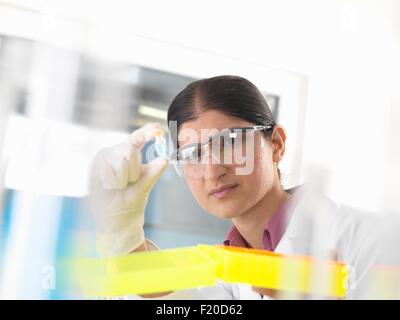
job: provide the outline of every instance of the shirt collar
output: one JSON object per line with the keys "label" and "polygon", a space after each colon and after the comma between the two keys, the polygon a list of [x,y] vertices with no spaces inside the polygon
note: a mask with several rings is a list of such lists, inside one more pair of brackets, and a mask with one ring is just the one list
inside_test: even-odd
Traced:
{"label": "shirt collar", "polygon": [[249,247],[245,240],[243,238],[240,233],[234,225],[233,225],[229,231],[228,232],[223,243],[224,245],[228,246],[245,247]]}
{"label": "shirt collar", "polygon": [[[298,190],[301,187],[297,187],[286,191],[293,195],[289,200],[282,204],[275,214],[269,219],[266,226],[264,230],[263,239],[263,243],[264,249],[271,250],[275,250],[281,239],[287,227],[295,206],[300,198]],[[222,244],[229,246],[246,247],[250,247],[240,233],[237,228],[233,225],[227,234]]]}

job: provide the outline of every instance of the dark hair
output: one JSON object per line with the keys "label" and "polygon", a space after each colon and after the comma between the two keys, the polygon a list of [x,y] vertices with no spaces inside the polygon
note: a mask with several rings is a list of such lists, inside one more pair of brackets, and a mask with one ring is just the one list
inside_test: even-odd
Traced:
{"label": "dark hair", "polygon": [[[177,121],[177,134],[182,125],[186,122],[194,120],[203,112],[209,110],[217,110],[227,115],[242,119],[257,125],[274,125],[276,124],[271,111],[265,98],[255,85],[246,79],[238,76],[225,75],[198,80],[191,83],[178,94],[169,106],[167,119],[168,124],[172,121]],[[268,130],[263,132],[268,137],[272,131]]]}

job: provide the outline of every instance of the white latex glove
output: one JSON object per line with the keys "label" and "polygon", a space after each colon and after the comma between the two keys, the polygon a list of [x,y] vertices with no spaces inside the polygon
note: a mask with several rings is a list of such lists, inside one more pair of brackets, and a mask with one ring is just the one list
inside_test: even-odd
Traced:
{"label": "white latex glove", "polygon": [[136,130],[124,141],[118,145],[103,149],[98,153],[94,160],[92,173],[90,203],[96,222],[96,246],[98,254],[104,257],[127,254],[139,247],[145,239],[143,227],[144,223],[144,213],[150,191],[167,166],[168,161],[164,159],[156,159],[147,164],[141,164],[141,149],[146,142],[150,140],[158,133],[163,132],[162,126],[157,123],[150,123]]}

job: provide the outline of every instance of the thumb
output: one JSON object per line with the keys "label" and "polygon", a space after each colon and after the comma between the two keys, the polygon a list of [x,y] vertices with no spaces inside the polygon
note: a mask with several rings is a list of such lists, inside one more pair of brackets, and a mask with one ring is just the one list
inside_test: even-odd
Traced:
{"label": "thumb", "polygon": [[160,158],[157,158],[146,164],[142,165],[142,174],[141,179],[137,182],[143,185],[142,186],[145,190],[150,190],[164,172],[168,166],[168,160]]}
{"label": "thumb", "polygon": [[161,124],[154,122],[147,124],[131,133],[127,140],[131,145],[140,150],[146,142],[151,140],[153,138],[159,133],[165,132]]}

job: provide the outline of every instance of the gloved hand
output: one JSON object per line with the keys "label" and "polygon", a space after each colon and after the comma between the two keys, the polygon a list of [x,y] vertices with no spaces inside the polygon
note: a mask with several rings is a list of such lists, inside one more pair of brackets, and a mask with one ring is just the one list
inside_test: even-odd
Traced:
{"label": "gloved hand", "polygon": [[102,149],[94,159],[92,172],[90,201],[91,209],[95,216],[96,224],[96,246],[98,254],[104,257],[127,254],[139,247],[145,239],[143,227],[144,223],[144,213],[150,191],[167,166],[168,160],[157,158],[147,164],[141,164],[141,149],[145,143],[161,132],[163,132],[162,126],[157,123],[150,123],[136,130],[123,142],[113,147]]}

